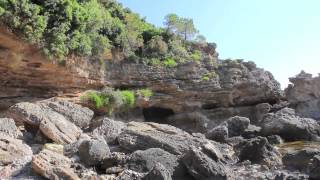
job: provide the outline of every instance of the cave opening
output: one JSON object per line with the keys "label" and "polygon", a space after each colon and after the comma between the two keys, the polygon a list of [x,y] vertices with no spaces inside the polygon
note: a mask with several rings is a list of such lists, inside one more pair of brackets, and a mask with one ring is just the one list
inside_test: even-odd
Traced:
{"label": "cave opening", "polygon": [[150,107],[148,108],[144,108],[143,111],[143,115],[146,122],[153,122],[162,124],[166,124],[168,123],[167,120],[168,117],[173,115],[175,114],[173,110],[168,108],[154,107]]}

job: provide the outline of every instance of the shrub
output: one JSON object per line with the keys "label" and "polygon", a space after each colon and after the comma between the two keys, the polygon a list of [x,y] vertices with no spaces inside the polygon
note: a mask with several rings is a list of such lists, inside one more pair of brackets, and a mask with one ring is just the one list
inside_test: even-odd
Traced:
{"label": "shrub", "polygon": [[155,66],[160,66],[161,64],[161,63],[160,59],[156,58],[152,58],[148,63],[148,65]]}
{"label": "shrub", "polygon": [[205,81],[209,81],[209,80],[218,76],[214,71],[206,73],[202,76],[202,80]]}
{"label": "shrub", "polygon": [[161,36],[154,36],[148,43],[146,47],[146,52],[151,55],[154,56],[162,56],[166,54],[168,50],[168,46],[167,46],[166,42],[164,42]]}
{"label": "shrub", "polygon": [[194,61],[200,61],[202,57],[202,53],[198,50],[194,51],[190,56],[190,58]]}
{"label": "shrub", "polygon": [[177,66],[177,64],[175,60],[171,58],[168,58],[163,61],[163,65],[168,68],[173,68]]}
{"label": "shrub", "polygon": [[123,102],[124,107],[128,108],[133,106],[135,103],[135,95],[133,91],[125,90],[126,91],[121,91],[121,94]]}
{"label": "shrub", "polygon": [[105,104],[105,99],[97,92],[90,92],[86,93],[83,97],[82,95],[81,100],[82,101],[84,102],[89,101],[95,104],[95,107],[99,109],[100,108],[102,108]]}
{"label": "shrub", "polygon": [[152,90],[148,89],[141,89],[137,91],[137,94],[142,97],[147,98],[149,98],[154,95],[153,94]]}

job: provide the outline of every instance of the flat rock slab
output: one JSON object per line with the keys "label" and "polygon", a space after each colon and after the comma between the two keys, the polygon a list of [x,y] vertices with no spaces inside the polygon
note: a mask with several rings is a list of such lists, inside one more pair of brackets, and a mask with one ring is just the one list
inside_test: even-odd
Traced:
{"label": "flat rock slab", "polygon": [[35,172],[46,178],[51,179],[62,179],[79,180],[79,178],[73,171],[70,167],[71,167],[71,163],[72,163],[70,159],[58,153],[45,149],[38,154],[32,157],[32,167]]}
{"label": "flat rock slab", "polygon": [[30,147],[22,142],[21,140],[15,139],[11,137],[6,135],[0,134],[0,177],[7,178],[5,177],[10,177],[17,174],[31,161],[33,153]]}
{"label": "flat rock slab", "polygon": [[48,99],[50,100],[43,101],[40,103],[49,107],[54,111],[62,115],[68,120],[76,125],[81,128],[87,128],[89,125],[94,115],[94,112],[88,108],[66,101],[54,99]]}

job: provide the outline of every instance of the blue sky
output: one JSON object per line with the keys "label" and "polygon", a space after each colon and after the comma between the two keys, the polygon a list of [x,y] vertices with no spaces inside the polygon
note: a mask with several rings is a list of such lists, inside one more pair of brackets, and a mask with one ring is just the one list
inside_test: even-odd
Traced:
{"label": "blue sky", "polygon": [[196,26],[200,31],[201,34],[205,35],[208,41],[217,43],[220,58],[237,58],[254,61],[260,67],[272,72],[276,79],[281,83],[284,89],[288,83],[288,78],[298,74],[302,69],[310,73],[317,75],[320,71],[320,9],[320,0],[118,0],[126,7],[128,7],[142,16],[147,18],[147,21],[159,26],[163,26],[163,19],[166,14],[173,12],[184,17],[193,18]]}

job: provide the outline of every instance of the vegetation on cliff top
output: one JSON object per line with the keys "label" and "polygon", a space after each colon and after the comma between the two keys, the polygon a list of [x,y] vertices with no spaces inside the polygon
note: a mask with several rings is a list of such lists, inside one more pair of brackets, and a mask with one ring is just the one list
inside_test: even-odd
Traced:
{"label": "vegetation on cliff top", "polygon": [[47,56],[60,60],[65,60],[68,55],[72,54],[94,58],[104,58],[104,55],[109,54],[114,51],[121,52],[126,59],[138,59],[147,64],[152,64],[151,60],[157,60],[166,66],[172,67],[177,63],[188,61],[197,61],[203,58],[204,51],[198,51],[202,48],[210,51],[209,54],[214,53],[215,45],[206,43],[205,38],[199,34],[196,38],[198,31],[195,27],[192,19],[182,18],[174,14],[170,14],[165,17],[165,28],[158,28],[147,22],[137,14],[126,8],[123,8],[121,4],[114,0],[48,0],[44,1],[36,0],[0,0],[0,21],[11,29],[15,33],[26,40],[40,47]]}

